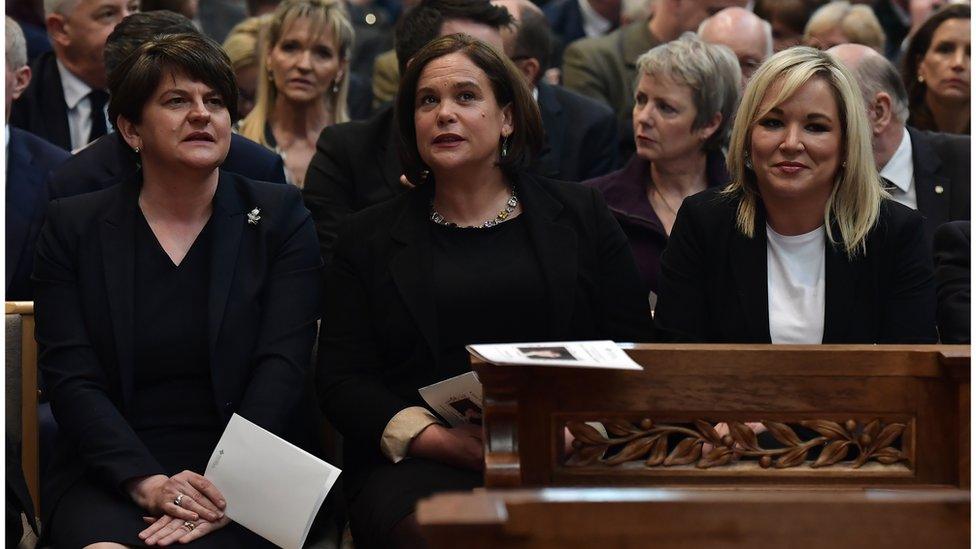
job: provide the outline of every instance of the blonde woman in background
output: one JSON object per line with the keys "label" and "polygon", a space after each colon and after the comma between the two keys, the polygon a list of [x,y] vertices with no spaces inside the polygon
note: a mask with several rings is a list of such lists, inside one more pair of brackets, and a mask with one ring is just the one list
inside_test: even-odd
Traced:
{"label": "blonde woman in background", "polygon": [[272,14],[264,47],[261,51],[257,96],[254,108],[240,125],[240,134],[277,151],[283,157],[289,182],[299,187],[303,186],[306,170],[315,150],[315,144],[324,127],[349,120],[347,108],[348,82],[348,62],[354,35],[346,10],[339,0],[284,0]]}
{"label": "blonde woman in background", "polygon": [[840,44],[853,43],[868,46],[882,54],[885,52],[885,34],[871,7],[864,5],[853,5],[847,1],[833,1],[816,10],[805,27],[803,41],[805,45],[824,50]]}
{"label": "blonde woman in background", "polygon": [[239,99],[238,112],[242,118],[247,116],[254,107],[259,79],[260,60],[258,55],[261,50],[262,31],[266,31],[271,19],[270,14],[265,16],[248,18],[236,25],[230,32],[223,43],[223,47],[229,58],[237,80],[239,89]]}

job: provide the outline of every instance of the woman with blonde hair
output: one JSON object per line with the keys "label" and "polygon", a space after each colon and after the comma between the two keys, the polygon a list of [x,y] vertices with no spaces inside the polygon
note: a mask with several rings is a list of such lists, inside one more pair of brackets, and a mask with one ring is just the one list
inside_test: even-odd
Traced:
{"label": "woman with blonde hair", "polygon": [[348,121],[347,99],[348,91],[348,65],[354,36],[354,32],[345,8],[339,0],[284,0],[272,14],[261,55],[257,95],[254,108],[240,125],[240,134],[277,151],[283,157],[289,182],[302,188],[308,165],[315,151],[315,144],[322,130],[329,125]]}
{"label": "woman with blonde hair", "polygon": [[223,47],[229,58],[238,83],[239,93],[238,113],[242,118],[247,116],[254,107],[259,79],[260,68],[259,55],[262,37],[270,21],[270,15],[255,17],[250,17],[234,26],[224,41]]}
{"label": "woman with blonde hair", "polygon": [[871,136],[857,83],[847,69],[823,51],[805,47],[786,50],[767,60],[746,87],[733,126],[727,160],[732,182],[723,191],[709,190],[684,200],[662,259],[661,288],[655,319],[661,329],[675,339],[709,342],[795,343],[935,343],[935,300],[932,261],[919,214],[890,200],[882,188],[872,155]]}
{"label": "woman with blonde hair", "polygon": [[816,10],[805,27],[803,40],[803,44],[825,50],[840,44],[851,43],[865,45],[883,54],[885,53],[885,35],[880,23],[872,9],[866,5],[853,5],[845,0],[839,0],[828,3]]}

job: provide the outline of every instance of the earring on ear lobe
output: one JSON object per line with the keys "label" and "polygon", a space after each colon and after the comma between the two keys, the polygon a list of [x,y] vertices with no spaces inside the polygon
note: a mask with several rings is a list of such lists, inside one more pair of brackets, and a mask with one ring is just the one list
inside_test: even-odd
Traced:
{"label": "earring on ear lobe", "polygon": [[920,73],[917,77],[917,81],[920,83],[924,83],[924,78]]}
{"label": "earring on ear lobe", "polygon": [[508,150],[509,136],[504,136],[502,144],[501,155],[503,158],[508,156]]}
{"label": "earring on ear lobe", "polygon": [[137,146],[133,149],[136,154],[140,154],[141,150],[141,148]]}
{"label": "earring on ear lobe", "polygon": [[750,170],[753,170],[753,165],[751,161],[751,159],[748,153],[745,154],[744,163],[745,167]]}

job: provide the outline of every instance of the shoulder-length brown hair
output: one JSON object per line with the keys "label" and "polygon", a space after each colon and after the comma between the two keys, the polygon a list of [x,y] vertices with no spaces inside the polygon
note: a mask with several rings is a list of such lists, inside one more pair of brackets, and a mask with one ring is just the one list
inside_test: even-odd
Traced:
{"label": "shoulder-length brown hair", "polygon": [[453,34],[431,41],[414,56],[401,78],[395,104],[395,117],[398,125],[400,157],[404,173],[411,182],[419,183],[428,178],[429,169],[420,156],[417,147],[414,119],[417,83],[425,66],[435,59],[454,53],[462,53],[486,74],[499,107],[512,106],[513,132],[510,136],[506,155],[499,158],[498,165],[508,177],[513,177],[516,172],[526,168],[543,147],[543,131],[541,117],[537,104],[522,75],[509,59],[489,45],[464,34]]}

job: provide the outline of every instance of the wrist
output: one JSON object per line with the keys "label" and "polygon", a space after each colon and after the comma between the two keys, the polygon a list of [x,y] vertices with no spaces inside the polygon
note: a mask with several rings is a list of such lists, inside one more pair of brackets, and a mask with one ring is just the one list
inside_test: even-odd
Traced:
{"label": "wrist", "polygon": [[438,453],[438,449],[442,447],[445,436],[445,427],[436,423],[432,423],[419,432],[410,442],[407,449],[407,454],[411,456],[429,458],[436,456]]}
{"label": "wrist", "polygon": [[158,485],[162,484],[168,480],[167,476],[159,474],[133,478],[126,481],[124,486],[126,491],[134,502],[141,507],[146,508],[150,499],[150,495]]}

